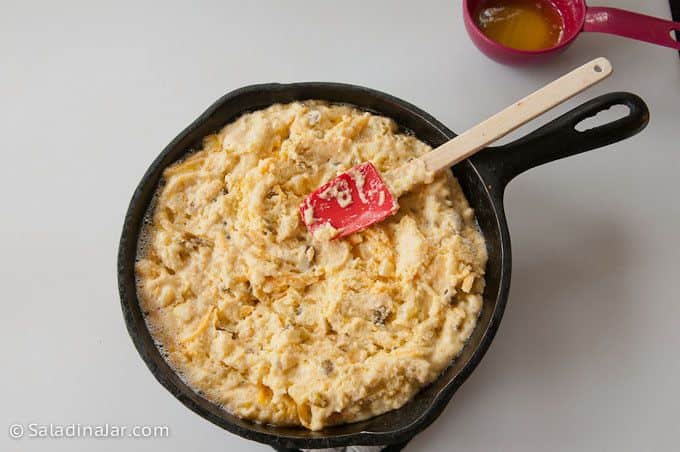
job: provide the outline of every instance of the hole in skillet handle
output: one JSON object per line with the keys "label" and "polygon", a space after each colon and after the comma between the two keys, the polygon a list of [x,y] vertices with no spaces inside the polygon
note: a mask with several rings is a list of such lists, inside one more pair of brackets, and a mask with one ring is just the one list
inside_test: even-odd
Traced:
{"label": "hole in skillet handle", "polygon": [[626,117],[630,114],[630,106],[618,104],[607,109],[600,111],[596,115],[583,119],[574,126],[574,129],[579,132],[584,132]]}

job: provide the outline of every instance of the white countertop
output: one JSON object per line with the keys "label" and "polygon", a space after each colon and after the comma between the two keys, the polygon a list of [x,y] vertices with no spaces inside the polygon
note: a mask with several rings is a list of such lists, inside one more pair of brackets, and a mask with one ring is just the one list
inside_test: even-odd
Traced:
{"label": "white countertop", "polygon": [[[441,417],[406,449],[410,451],[666,451],[678,449],[680,382],[680,267],[678,179],[680,164],[680,57],[670,50],[605,35],[584,35],[561,57],[543,66],[518,69],[501,66],[483,57],[467,38],[461,19],[461,1],[264,1],[160,2],[140,1],[94,2],[86,1],[33,2],[5,1],[0,14],[0,113],[2,217],[0,235],[3,311],[0,334],[3,341],[1,429],[13,423],[168,425],[171,437],[162,439],[11,440],[2,433],[0,450],[44,451],[265,451],[269,448],[229,434],[187,410],[156,382],[135,351],[124,327],[116,288],[116,249],[124,213],[135,185],[153,158],[186,125],[222,94],[250,83],[273,81],[342,81],[378,88],[416,104],[459,132],[591,57],[609,56],[616,70],[612,78],[559,109],[564,111],[600,93],[627,89],[644,97],[651,111],[651,125],[640,135],[616,145],[537,168],[512,182],[505,198],[515,255],[511,294],[503,323],[485,359],[448,405]],[[609,5],[670,17],[667,0],[611,0]],[[521,129],[514,137],[535,128],[535,124]]]}

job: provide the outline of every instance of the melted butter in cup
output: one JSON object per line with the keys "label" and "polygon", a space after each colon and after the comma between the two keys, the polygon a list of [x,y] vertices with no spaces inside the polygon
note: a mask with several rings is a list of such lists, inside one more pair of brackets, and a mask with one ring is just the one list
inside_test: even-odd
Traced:
{"label": "melted butter in cup", "polygon": [[562,38],[564,30],[564,21],[558,9],[547,0],[489,0],[482,2],[474,16],[475,21],[480,30],[488,37],[502,45],[519,50],[530,51],[537,51],[551,48],[558,44]]}

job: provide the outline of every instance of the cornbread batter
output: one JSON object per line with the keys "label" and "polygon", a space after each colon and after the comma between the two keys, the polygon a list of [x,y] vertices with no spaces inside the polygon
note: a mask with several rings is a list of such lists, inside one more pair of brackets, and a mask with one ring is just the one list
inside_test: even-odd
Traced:
{"label": "cornbread batter", "polygon": [[274,106],[245,115],[204,140],[203,149],[165,170],[162,184],[140,247],[137,269],[140,298],[150,330],[172,366],[196,390],[240,417],[271,424],[302,425],[315,431],[328,425],[361,420],[402,406],[422,387],[432,381],[458,354],[474,328],[481,306],[487,250],[474,216],[458,184],[449,172],[438,173],[431,183],[418,186],[399,199],[400,210],[390,218],[363,231],[330,242],[313,238],[306,230],[297,209],[303,198],[317,187],[361,162],[371,161],[383,175],[431,149],[413,136],[398,133],[394,121],[346,106],[310,101]]}

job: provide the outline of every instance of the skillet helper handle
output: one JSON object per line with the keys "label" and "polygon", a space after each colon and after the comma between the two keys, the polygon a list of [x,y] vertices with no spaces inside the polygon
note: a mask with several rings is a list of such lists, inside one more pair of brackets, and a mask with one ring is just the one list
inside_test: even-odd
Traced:
{"label": "skillet helper handle", "polygon": [[680,31],[680,22],[675,22],[616,8],[602,7],[589,7],[586,14],[583,31],[613,34],[680,50],[680,43],[670,35],[672,31]]}
{"label": "skillet helper handle", "polygon": [[[398,452],[402,451],[411,440],[412,438],[404,442],[385,446],[384,445],[380,452]],[[300,449],[281,448],[273,447],[276,451],[281,452],[304,452]],[[341,447],[333,449],[324,449],[329,450],[345,451],[349,446],[345,447]],[[362,446],[355,446],[354,448],[361,452]]]}
{"label": "skillet helper handle", "polygon": [[[624,92],[614,92],[597,97],[579,106],[522,138],[501,147],[490,148],[474,157],[473,160],[487,161],[485,165],[494,173],[494,177],[503,187],[516,176],[531,168],[556,160],[608,145],[633,136],[646,127],[649,120],[649,110],[643,100],[636,95]],[[628,106],[629,112],[625,117],[584,131],[576,131],[576,126],[584,120],[617,105]]]}

